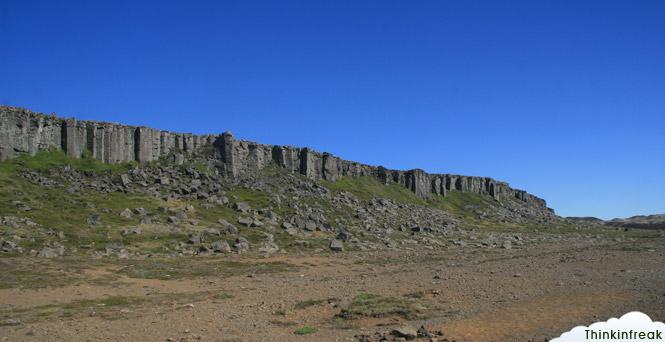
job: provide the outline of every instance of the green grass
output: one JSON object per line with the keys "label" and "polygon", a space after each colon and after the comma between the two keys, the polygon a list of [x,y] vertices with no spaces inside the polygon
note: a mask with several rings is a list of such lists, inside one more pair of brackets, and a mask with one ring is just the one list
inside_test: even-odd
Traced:
{"label": "green grass", "polygon": [[[186,213],[191,218],[199,221],[199,227],[217,228],[219,218],[235,224],[239,213],[226,206],[209,206],[201,200],[166,202],[147,195],[117,192],[105,194],[90,190],[71,193],[67,192],[68,182],[51,187],[37,185],[20,176],[21,170],[43,171],[50,168],[70,165],[73,169],[113,174],[127,169],[132,164],[118,165],[108,165],[89,158],[74,160],[69,158],[61,151],[42,151],[33,156],[23,155],[13,160],[0,163],[0,216],[25,217],[41,225],[44,229],[21,228],[20,233],[25,238],[17,242],[26,250],[34,249],[38,250],[48,242],[56,241],[70,247],[77,248],[82,252],[86,252],[79,246],[88,246],[94,249],[103,249],[108,242],[122,241],[128,249],[137,248],[144,252],[157,253],[169,253],[167,248],[180,241],[186,241],[189,228],[185,227],[182,233],[168,233],[144,227],[142,235],[121,236],[120,232],[126,227],[139,225],[140,219],[136,214],[131,219],[121,218],[118,214],[126,208],[133,209],[139,207],[145,208],[153,216],[164,222],[171,213],[163,213],[157,209],[162,206],[183,208],[188,204],[194,205],[196,211]],[[255,209],[274,207],[269,193],[243,188],[238,188],[227,191],[233,202],[246,201]],[[253,244],[258,244],[266,239],[259,229],[251,229],[237,225],[240,230],[240,235],[246,238]],[[66,239],[60,240],[54,236],[46,236],[45,232],[48,228],[65,233]],[[100,215],[102,225],[90,226],[87,221],[92,214]],[[0,234],[11,235],[18,233],[17,229],[0,225]],[[287,235],[280,231],[276,235],[281,247],[293,240],[279,235]],[[292,212],[292,208],[285,206],[273,209],[280,215]],[[31,211],[22,211],[16,201],[31,207]],[[6,257],[11,255],[0,252],[0,257]]]}
{"label": "green grass", "polygon": [[425,307],[415,299],[411,298],[406,298],[386,297],[374,294],[362,293],[355,297],[349,305],[341,311],[338,317],[347,320],[351,320],[366,317],[371,317],[378,318],[392,316],[399,316],[405,319],[410,320],[424,317],[424,313]]}
{"label": "green grass", "polygon": [[201,291],[203,292],[181,293],[157,293],[150,296],[111,296],[95,299],[84,299],[71,301],[66,303],[50,304],[17,309],[0,309],[0,317],[13,317],[24,323],[30,323],[45,320],[51,320],[55,318],[62,319],[72,319],[83,316],[87,316],[94,312],[96,316],[109,320],[112,320],[132,315],[132,310],[161,305],[170,304],[182,305],[186,303],[197,302],[214,298],[215,295],[209,291]]}
{"label": "green grass", "polygon": [[[200,221],[200,227],[218,227],[217,221],[221,218],[234,223],[238,213],[227,207],[215,206],[205,209],[201,200],[166,202],[147,195],[117,192],[106,194],[86,189],[79,192],[70,193],[65,190],[69,186],[67,182],[51,187],[37,185],[20,176],[19,171],[26,169],[39,171],[53,167],[71,165],[74,169],[113,174],[126,169],[132,164],[118,165],[107,165],[92,159],[71,160],[61,151],[43,151],[34,156],[23,155],[16,159],[0,163],[0,216],[24,217],[41,225],[42,229],[28,227],[16,229],[0,225],[0,233],[10,236],[19,232],[24,238],[18,244],[26,250],[34,249],[38,250],[49,241],[56,241],[70,247],[90,246],[94,249],[102,249],[109,242],[122,241],[128,249],[140,246],[140,250],[153,253],[168,252],[164,247],[186,240],[187,230],[179,233],[154,232],[146,228],[141,235],[121,236],[120,232],[126,227],[139,225],[140,219],[136,214],[129,220],[118,215],[125,208],[133,209],[141,206],[164,223],[171,214],[163,213],[157,209],[161,206],[184,208],[188,204],[193,204],[198,210],[187,213],[189,217]],[[242,189],[235,192],[242,200],[246,200],[256,207],[265,206],[268,202],[268,195],[260,192]],[[48,228],[65,233],[66,239],[60,240],[54,236],[46,236],[45,232]],[[241,235],[252,235],[249,241],[257,242],[263,239],[256,230],[248,230]],[[87,221],[92,214],[100,215],[102,224],[98,226],[90,226]],[[31,207],[31,211],[23,211],[16,205],[16,200]],[[10,254],[0,253],[0,257],[6,257]]]}
{"label": "green grass", "polygon": [[33,156],[23,154],[11,161],[5,162],[15,164],[26,168],[38,170],[43,170],[55,167],[59,167],[67,165],[71,166],[75,170],[93,172],[103,172],[108,171],[116,173],[124,172],[137,165],[136,162],[132,162],[116,164],[106,164],[98,160],[91,157],[89,152],[85,152],[82,158],[78,159],[72,159],[67,156],[63,150],[43,150],[38,152]]}
{"label": "green grass", "polygon": [[20,258],[13,257],[0,259],[0,267],[3,271],[0,274],[0,289],[14,288],[19,289],[31,289],[51,287],[58,287],[95,280],[85,276],[84,271],[86,267],[80,262],[76,260],[65,260],[55,259],[51,260]]}
{"label": "green grass", "polygon": [[235,188],[227,191],[227,195],[232,199],[232,202],[246,202],[254,209],[259,209],[269,207],[272,205],[270,198],[265,192],[244,188]]}
{"label": "green grass", "polygon": [[324,300],[317,300],[311,299],[309,300],[301,301],[295,304],[294,308],[297,309],[304,309],[309,307],[318,305],[324,302]]}
{"label": "green grass", "polygon": [[321,180],[320,183],[332,191],[340,192],[341,191],[346,191],[350,192],[360,199],[366,201],[376,198],[384,198],[393,200],[400,203],[411,204],[425,204],[425,201],[420,199],[411,191],[395,183],[384,184],[375,178],[368,176],[354,178],[345,177],[335,182]]}
{"label": "green grass", "polygon": [[[26,180],[5,170],[0,170],[0,216],[10,216],[25,217],[45,227],[64,232],[67,238],[67,243],[74,245],[108,242],[107,233],[111,232],[114,238],[119,239],[119,233],[122,227],[139,224],[139,218],[125,219],[118,215],[125,208],[143,207],[156,214],[160,201],[150,197],[119,193],[103,194],[91,191],[69,194],[61,188],[47,188],[32,184]],[[93,214],[99,214],[102,222],[102,226],[92,227],[88,226],[87,219]],[[19,201],[31,207],[32,211],[21,211],[13,202]],[[38,239],[37,232],[33,229],[27,233]],[[110,212],[102,212],[102,208],[110,209]],[[92,208],[85,206],[89,203],[94,204]],[[110,226],[110,231],[107,231],[106,225]],[[22,247],[32,247],[25,245],[22,241]]]}
{"label": "green grass", "polygon": [[428,201],[428,205],[435,208],[444,210],[457,216],[464,219],[477,220],[477,215],[473,210],[478,209],[482,210],[489,207],[491,199],[475,193],[455,191],[451,191],[444,196],[432,196]]}
{"label": "green grass", "polygon": [[222,300],[229,299],[233,298],[233,295],[224,292],[220,292],[213,295],[212,298],[216,300]]}
{"label": "green grass", "polygon": [[[125,219],[118,215],[125,208],[143,207],[154,213],[161,202],[151,197],[138,195],[130,195],[118,192],[107,194],[86,190],[81,192],[69,193],[64,186],[46,187],[34,184],[19,175],[20,171],[24,169],[39,170],[66,165],[70,165],[73,169],[95,173],[99,172],[112,173],[126,170],[131,164],[117,165],[110,165],[88,158],[74,160],[69,158],[61,151],[42,151],[33,156],[23,155],[13,160],[0,163],[0,216],[14,216],[28,218],[44,227],[64,232],[67,240],[60,242],[74,246],[103,243],[109,241],[107,237],[109,233],[116,239],[120,239],[119,232],[122,227],[138,224],[139,218]],[[20,245],[26,248],[37,248],[47,240],[54,238],[45,236],[36,229],[30,229],[23,231],[29,238],[21,240]],[[93,214],[100,214],[102,226],[89,227],[86,220]],[[32,208],[30,211],[23,211],[15,204],[16,200]],[[0,226],[0,233],[9,232],[8,227]],[[102,208],[111,209],[108,213],[101,210]],[[92,204],[91,208],[86,204]]]}
{"label": "green grass", "polygon": [[237,219],[238,213],[234,210],[230,208],[226,207],[218,206],[213,206],[209,208],[204,207],[205,201],[201,200],[193,201],[193,203],[196,209],[195,218],[203,221],[208,223],[213,226],[219,225],[216,223],[220,218],[225,220],[230,223],[235,224]]}
{"label": "green grass", "polygon": [[294,334],[297,335],[303,335],[312,334],[318,331],[317,330],[315,327],[305,326],[306,327],[302,327],[294,331]]}

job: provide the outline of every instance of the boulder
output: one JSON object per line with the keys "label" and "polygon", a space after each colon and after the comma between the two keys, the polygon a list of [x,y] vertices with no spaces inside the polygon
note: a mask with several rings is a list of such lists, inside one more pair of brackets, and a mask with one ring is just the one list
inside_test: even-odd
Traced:
{"label": "boulder", "polygon": [[244,202],[238,202],[233,205],[233,209],[244,213],[248,213],[251,209],[250,205],[248,203]]}
{"label": "boulder", "polygon": [[331,250],[339,252],[344,250],[344,246],[342,241],[341,240],[333,239],[335,240],[331,240],[330,247]]}
{"label": "boulder", "polygon": [[346,231],[342,230],[344,231],[340,231],[336,236],[336,239],[341,241],[344,242],[348,242],[351,238],[352,237],[350,233]]}
{"label": "boulder", "polygon": [[101,215],[96,213],[91,215],[90,215],[87,220],[87,222],[89,225],[96,226],[102,225]]}
{"label": "boulder", "polygon": [[278,245],[273,242],[264,242],[259,249],[259,253],[260,252],[268,254],[272,254],[275,253],[279,251],[279,249]]}
{"label": "boulder", "polygon": [[14,241],[6,240],[2,242],[1,247],[2,251],[5,252],[9,253],[14,252],[17,248],[18,247],[16,243]]}
{"label": "boulder", "polygon": [[201,233],[194,233],[189,235],[188,243],[193,244],[200,244],[204,242],[205,240],[205,238],[203,234]]}
{"label": "boulder", "polygon": [[65,250],[64,246],[59,245],[57,246],[49,246],[42,248],[39,252],[37,256],[39,257],[46,258],[53,258],[63,256],[65,252]]}
{"label": "boulder", "polygon": [[254,221],[252,218],[244,217],[238,217],[238,223],[244,225],[248,227],[251,226]]}
{"label": "boulder", "polygon": [[130,176],[127,174],[122,174],[120,177],[120,184],[123,186],[128,186],[131,182]]}
{"label": "boulder", "polygon": [[105,249],[106,253],[109,254],[116,253],[120,253],[124,251],[125,249],[123,244],[119,242],[112,242],[114,243],[110,243],[106,244]]}
{"label": "boulder", "polygon": [[426,338],[430,339],[434,338],[434,335],[430,332],[428,330],[424,325],[420,325],[422,326],[417,330],[417,337],[420,338]]}
{"label": "boulder", "polygon": [[244,238],[240,237],[238,237],[234,243],[234,247],[239,254],[249,251],[250,246],[248,241]]}
{"label": "boulder", "polygon": [[129,208],[125,208],[119,215],[124,218],[129,219],[132,217],[132,212]]}
{"label": "boulder", "polygon": [[218,240],[220,241],[216,241],[211,244],[211,248],[213,252],[220,253],[229,253],[231,252],[231,248],[227,241],[222,240]]}
{"label": "boulder", "polygon": [[226,226],[226,232],[231,235],[237,235],[239,232],[238,228],[235,226],[231,224],[230,224]]}
{"label": "boulder", "polygon": [[308,220],[305,224],[305,225],[304,229],[308,231],[315,231],[317,227],[317,226],[316,222],[312,221],[313,220]]}
{"label": "boulder", "polygon": [[121,233],[121,235],[125,236],[130,235],[138,235],[142,233],[142,229],[138,227],[131,227],[124,229]]}
{"label": "boulder", "polygon": [[396,336],[394,337],[404,338],[407,340],[414,340],[418,335],[418,330],[415,328],[411,326],[405,325],[403,325],[391,331],[391,335]]}
{"label": "boulder", "polygon": [[183,154],[178,154],[180,153],[176,154],[175,153],[173,160],[176,165],[183,165],[185,159]]}

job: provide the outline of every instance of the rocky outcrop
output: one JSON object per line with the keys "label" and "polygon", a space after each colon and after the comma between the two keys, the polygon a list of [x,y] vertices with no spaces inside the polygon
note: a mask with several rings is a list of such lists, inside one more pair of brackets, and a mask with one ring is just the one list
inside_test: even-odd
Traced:
{"label": "rocky outcrop", "polygon": [[107,163],[118,163],[134,161],[144,164],[173,154],[175,159],[206,147],[215,159],[222,174],[234,178],[240,178],[258,171],[270,165],[275,165],[294,173],[299,173],[313,180],[336,181],[343,177],[373,176],[385,183],[396,183],[409,189],[421,198],[428,198],[433,195],[445,196],[453,191],[470,192],[489,196],[497,200],[512,198],[541,207],[546,207],[545,201],[522,190],[511,188],[507,183],[484,177],[476,177],[446,174],[429,174],[419,169],[404,171],[387,169],[344,160],[329,153],[322,153],[306,148],[267,145],[236,139],[230,131],[219,135],[196,135],[163,131],[146,127],[129,126],[112,123],[59,118],[54,115],[46,115],[15,107],[0,106],[0,160],[6,160],[22,153],[32,154],[45,149],[59,149],[65,151],[70,158],[80,158],[85,155]]}
{"label": "rocky outcrop", "polygon": [[127,126],[118,124],[90,121],[79,121],[75,119],[61,119],[53,115],[45,115],[14,107],[0,106],[0,158],[4,160],[13,157],[18,153],[26,153],[34,155],[37,151],[45,149],[62,149],[70,158],[80,158],[87,152],[91,157],[107,163],[117,163],[133,161],[146,162],[156,160],[176,150],[186,152],[190,152],[203,145],[210,144],[214,141],[215,136],[194,136],[190,134],[175,133],[144,127]]}

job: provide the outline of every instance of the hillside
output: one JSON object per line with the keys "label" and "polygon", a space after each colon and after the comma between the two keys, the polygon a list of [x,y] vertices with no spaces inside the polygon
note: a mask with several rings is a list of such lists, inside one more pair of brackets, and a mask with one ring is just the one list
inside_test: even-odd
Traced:
{"label": "hillside", "polygon": [[[663,314],[662,281],[663,231],[611,229],[591,218],[560,218],[537,197],[490,178],[394,170],[352,162],[305,148],[263,145],[234,139],[230,133],[200,137],[113,124],[67,120],[3,106],[0,110],[0,260],[0,336],[12,340],[151,340],[184,341],[217,340],[239,341],[312,339],[361,341],[444,340],[544,340],[596,315],[618,315],[637,299],[637,309]],[[599,269],[596,261],[603,259],[611,266]],[[578,306],[574,316],[568,315],[571,306]],[[477,329],[479,324],[488,324],[488,330]]]}
{"label": "hillside", "polygon": [[362,249],[396,248],[402,244],[443,245],[478,236],[487,237],[485,244],[498,246],[518,242],[497,237],[488,232],[511,230],[522,225],[566,225],[538,198],[490,178],[429,174],[421,170],[398,171],[351,162],[306,148],[267,145],[235,140],[230,133],[214,136],[195,136],[113,124],[62,119],[11,107],[0,107],[2,120],[0,140],[5,161],[1,165],[3,250],[9,253],[33,253],[55,256],[71,253],[114,254],[146,254],[183,255],[250,251],[272,253],[289,248]]}
{"label": "hillside", "polygon": [[655,214],[653,215],[644,215],[634,216],[627,218],[616,218],[605,222],[604,224],[608,226],[617,227],[629,228],[652,229],[665,229],[665,214]]}

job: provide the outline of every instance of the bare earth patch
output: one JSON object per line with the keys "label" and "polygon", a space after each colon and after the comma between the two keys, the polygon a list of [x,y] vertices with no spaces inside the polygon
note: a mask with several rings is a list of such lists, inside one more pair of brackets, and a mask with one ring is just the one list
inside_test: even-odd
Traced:
{"label": "bare earth patch", "polygon": [[354,340],[356,336],[387,332],[402,324],[427,327],[429,331],[442,331],[447,339],[461,341],[495,341],[542,340],[554,337],[576,325],[594,322],[635,310],[647,313],[655,320],[665,319],[665,273],[662,266],[665,261],[665,244],[655,244],[648,249],[637,249],[623,243],[589,244],[582,240],[575,243],[546,242],[515,249],[478,253],[475,248],[447,248],[439,250],[360,252],[318,255],[314,254],[286,255],[258,259],[238,256],[132,260],[101,259],[43,260],[25,257],[0,259],[4,268],[0,281],[0,340],[11,341],[193,340],[212,341],[289,341],[300,340],[337,341]]}

